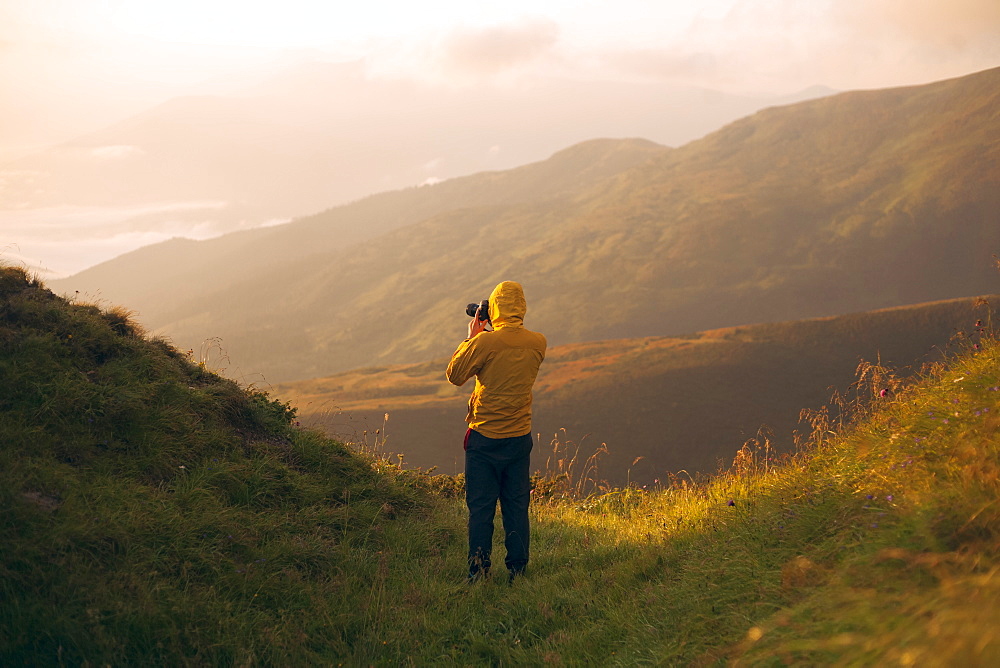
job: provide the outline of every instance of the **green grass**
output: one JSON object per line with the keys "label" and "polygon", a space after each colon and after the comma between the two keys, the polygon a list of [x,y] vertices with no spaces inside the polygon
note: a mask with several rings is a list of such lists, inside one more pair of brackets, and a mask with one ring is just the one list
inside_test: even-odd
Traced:
{"label": "green grass", "polygon": [[863,405],[854,423],[844,427],[815,419],[816,431],[796,455],[775,461],[768,450],[746,448],[726,474],[695,482],[681,476],[650,489],[594,489],[580,496],[579,478],[541,480],[533,508],[533,555],[528,576],[509,587],[503,577],[468,586],[464,583],[465,513],[454,479],[412,472],[295,427],[290,408],[211,374],[167,345],[140,335],[122,314],[63,302],[9,269],[0,273],[0,444],[0,663],[18,664],[207,665],[995,665],[1000,659],[995,621],[1000,615],[997,530],[1000,525],[1000,346],[989,337],[912,384]]}

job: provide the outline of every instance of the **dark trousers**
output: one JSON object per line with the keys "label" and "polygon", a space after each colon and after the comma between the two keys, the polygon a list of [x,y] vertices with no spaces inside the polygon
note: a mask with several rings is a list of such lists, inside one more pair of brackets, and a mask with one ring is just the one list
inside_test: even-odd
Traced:
{"label": "dark trousers", "polygon": [[496,503],[500,502],[505,538],[506,555],[505,563],[512,576],[524,572],[529,557],[529,528],[528,509],[530,497],[530,454],[533,444],[531,433],[522,436],[498,439],[488,438],[471,429],[466,434],[465,476],[466,500],[469,512],[469,575],[473,578],[490,570]]}

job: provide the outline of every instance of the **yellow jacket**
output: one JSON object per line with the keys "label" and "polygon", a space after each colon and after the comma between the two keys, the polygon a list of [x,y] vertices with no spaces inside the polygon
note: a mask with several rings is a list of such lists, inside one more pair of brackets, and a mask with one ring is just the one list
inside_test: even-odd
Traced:
{"label": "yellow jacket", "polygon": [[505,281],[496,286],[489,298],[489,314],[495,331],[481,333],[462,342],[452,357],[445,376],[454,385],[461,386],[472,377],[476,377],[475,387],[469,402],[469,410],[466,420],[471,428],[488,438],[504,438],[524,435],[531,432],[532,387],[548,343],[542,334],[525,329],[523,325],[526,303],[521,285],[515,282]]}

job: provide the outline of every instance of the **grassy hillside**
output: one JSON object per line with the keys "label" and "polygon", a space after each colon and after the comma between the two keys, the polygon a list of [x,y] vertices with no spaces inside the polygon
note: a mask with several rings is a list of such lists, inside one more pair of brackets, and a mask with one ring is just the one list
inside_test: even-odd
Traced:
{"label": "grassy hillside", "polygon": [[[144,337],[125,310],[67,304],[19,270],[0,268],[0,526],[0,664],[14,665],[283,663],[291,644],[307,633],[330,653],[344,655],[367,621],[354,615],[368,600],[359,590],[344,591],[344,583],[377,578],[380,550],[396,539],[397,516],[412,522],[422,515],[419,493],[374,469],[342,445],[293,428],[294,411],[253,389],[245,390],[195,364],[166,343]],[[312,617],[319,600],[326,601],[323,616]]]}
{"label": "grassy hillside", "polygon": [[[535,387],[534,431],[538,434],[535,464],[543,467],[554,436],[581,444],[581,461],[605,442],[610,452],[602,456],[602,474],[613,482],[650,481],[672,471],[713,473],[764,426],[770,430],[772,446],[779,452],[791,451],[801,409],[830,405],[834,388],[847,395],[860,360],[893,365],[902,376],[919,370],[923,364],[938,360],[958,331],[975,335],[973,324],[989,312],[983,302],[1000,303],[1000,297],[962,299],[820,319],[712,330],[682,337],[655,337],[562,345],[550,348]],[[453,473],[461,471],[461,443],[469,388],[454,388],[443,377],[447,358],[426,363],[360,369],[328,377],[274,386],[275,395],[297,407],[304,422],[348,440],[360,439],[365,430],[386,429],[385,450],[405,454],[408,464]]]}
{"label": "grassy hillside", "polygon": [[0,661],[7,664],[464,665],[996,665],[1000,656],[994,621],[1000,613],[1000,504],[1000,346],[989,336],[916,382],[874,402],[854,426],[840,427],[816,419],[812,436],[797,455],[776,462],[767,452],[744,450],[728,472],[698,485],[679,477],[649,489],[609,489],[552,475],[535,488],[533,557],[528,576],[510,586],[500,578],[469,587],[464,584],[464,516],[460,500],[428,497],[408,482],[428,479],[399,473],[377,460],[378,472],[334,443],[290,428],[287,407],[207,373],[164,344],[140,337],[122,313],[63,303],[18,272],[0,271],[0,362],[2,366],[0,524]]}
{"label": "grassy hillside", "polygon": [[[444,200],[446,207],[408,218],[411,224],[384,231],[397,218],[386,209],[373,229],[384,232],[347,248],[333,244],[344,227],[276,228],[271,239],[274,250],[218,258],[215,266],[246,265],[237,273],[194,284],[174,281],[152,269],[147,274],[177,307],[150,318],[158,300],[145,296],[129,302],[182,346],[196,349],[205,338],[219,336],[242,369],[262,373],[272,382],[322,376],[349,368],[426,360],[447,354],[465,326],[460,313],[466,303],[483,297],[499,280],[514,279],[524,283],[529,302],[528,323],[558,344],[615,338],[673,335],[712,328],[833,315],[993,291],[992,254],[1000,252],[1000,232],[995,213],[1000,207],[1000,68],[957,79],[911,88],[850,93],[763,111],[680,148],[653,152],[630,169],[586,171],[604,178],[582,180],[576,189],[533,169],[532,183],[543,188],[555,180],[552,198],[522,197],[505,176],[496,198]],[[137,281],[124,261],[107,265],[103,282],[66,281],[59,289],[92,291]],[[369,230],[371,220],[359,218],[343,225]],[[574,158],[580,166],[597,157],[585,151]],[[287,247],[295,250],[271,264]]]}

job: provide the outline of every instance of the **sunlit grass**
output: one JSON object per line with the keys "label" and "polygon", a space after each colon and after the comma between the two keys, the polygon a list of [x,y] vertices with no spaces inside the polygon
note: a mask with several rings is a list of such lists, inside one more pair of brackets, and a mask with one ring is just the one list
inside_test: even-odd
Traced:
{"label": "sunlit grass", "polygon": [[[437,505],[432,525],[450,525],[455,544],[432,565],[401,562],[403,590],[419,591],[417,608],[397,596],[387,626],[404,625],[371,660],[424,662],[446,658],[463,663],[539,664],[738,663],[949,665],[956,658],[987,666],[1000,652],[992,621],[998,611],[996,564],[998,425],[1000,366],[995,343],[960,358],[917,385],[881,399],[838,434],[827,432],[797,455],[775,463],[764,448],[744,450],[728,472],[697,484],[678,479],[658,489],[597,490],[583,496],[553,493],[533,504],[533,558],[528,579],[509,587],[500,579],[465,591],[457,582],[462,569],[463,510],[459,501]],[[418,632],[406,622],[418,618],[420,635],[430,633],[448,650],[438,654],[404,640]],[[553,472],[568,493],[578,483]]]}

